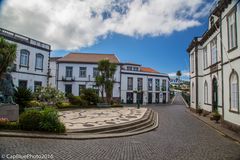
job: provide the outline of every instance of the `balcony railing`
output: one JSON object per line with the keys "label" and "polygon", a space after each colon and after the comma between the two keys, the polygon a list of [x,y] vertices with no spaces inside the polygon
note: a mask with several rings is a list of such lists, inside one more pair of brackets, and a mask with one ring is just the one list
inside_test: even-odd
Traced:
{"label": "balcony railing", "polygon": [[75,77],[70,77],[62,76],[62,81],[75,81]]}
{"label": "balcony railing", "polygon": [[51,46],[45,43],[35,40],[25,36],[21,35],[5,29],[1,28],[0,29],[0,36],[3,36],[9,38],[14,39],[18,41],[26,43],[31,45],[34,46],[45,49],[45,50],[49,50],[49,51],[51,50]]}

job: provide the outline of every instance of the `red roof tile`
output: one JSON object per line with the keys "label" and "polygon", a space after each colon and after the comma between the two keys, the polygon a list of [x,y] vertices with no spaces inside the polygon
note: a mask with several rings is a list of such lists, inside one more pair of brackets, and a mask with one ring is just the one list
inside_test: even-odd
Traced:
{"label": "red roof tile", "polygon": [[70,53],[65,56],[57,60],[57,62],[69,62],[78,63],[76,62],[85,63],[83,62],[88,63],[97,63],[102,60],[104,59],[108,59],[110,62],[115,63],[119,63],[119,61],[117,57],[113,54],[105,54],[89,53]]}
{"label": "red roof tile", "polygon": [[141,67],[140,70],[141,72],[145,72],[154,73],[160,74],[161,73],[151,68],[145,67]]}

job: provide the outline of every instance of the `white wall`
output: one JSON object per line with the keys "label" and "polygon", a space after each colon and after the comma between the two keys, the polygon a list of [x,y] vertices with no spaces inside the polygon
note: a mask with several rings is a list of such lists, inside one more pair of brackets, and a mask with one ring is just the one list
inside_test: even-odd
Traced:
{"label": "white wall", "polygon": [[[15,86],[17,87],[18,85],[19,80],[27,80],[28,82],[28,87],[33,90],[34,90],[34,81],[40,81],[42,82],[42,86],[46,86],[47,84],[48,63],[49,59],[49,52],[47,51],[36,48],[19,43],[18,43],[11,41],[8,40],[9,42],[17,44],[17,46],[16,59],[14,63],[16,64],[16,72],[12,72],[13,80]],[[30,52],[29,57],[29,68],[20,67],[20,51],[21,49],[25,49],[29,51]],[[43,70],[35,70],[35,65],[36,55],[37,53],[41,53],[44,57],[43,62]]]}
{"label": "white wall", "polygon": [[[150,74],[152,73],[148,73],[150,75],[143,75],[147,73],[145,73],[141,75],[141,73],[132,71],[122,71],[121,76],[121,101],[122,99],[125,104],[127,101],[126,95],[128,91],[129,92],[137,91],[137,79],[139,78],[143,78],[143,103],[148,103],[148,92],[153,93],[152,96],[152,103],[155,103],[155,93],[166,93],[166,102],[168,102],[169,96],[168,88],[169,86],[169,79],[166,77],[160,77],[160,76],[156,74],[156,76],[152,75]],[[127,85],[128,77],[132,77],[133,79],[133,90],[128,90]],[[151,91],[148,90],[148,79],[151,78],[153,79],[153,87]],[[160,80],[160,91],[156,91],[155,84],[155,80],[158,79]],[[162,81],[163,79],[166,80],[166,91],[162,92],[161,89],[162,85]],[[135,92],[134,95],[133,103],[137,103],[137,99],[136,94]],[[162,102],[162,98],[160,95],[160,103]],[[133,74],[128,74],[131,73]],[[168,75],[163,75],[166,76]],[[139,74],[136,74],[137,73]]]}
{"label": "white wall", "polygon": [[[97,68],[98,66],[97,64],[93,64],[75,63],[59,63],[57,70],[59,70],[57,86],[58,89],[64,92],[65,92],[65,84],[72,84],[72,91],[74,95],[79,95],[79,85],[86,85],[86,88],[92,88],[95,83],[95,79],[93,76],[93,68]],[[120,97],[120,67],[118,64],[116,72],[114,76],[116,83],[114,84],[113,93],[113,97]],[[62,77],[65,77],[66,73],[66,66],[73,67],[73,73],[74,81],[70,82],[62,81]],[[85,78],[79,77],[79,67],[86,67],[87,69],[87,73]],[[104,95],[105,97],[105,94]]]}

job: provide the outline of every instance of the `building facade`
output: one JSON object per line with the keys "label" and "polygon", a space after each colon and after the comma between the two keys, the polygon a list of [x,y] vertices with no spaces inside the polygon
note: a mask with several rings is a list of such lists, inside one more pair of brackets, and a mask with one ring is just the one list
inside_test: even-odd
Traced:
{"label": "building facade", "polygon": [[[113,94],[112,94],[114,99],[119,99],[120,95],[120,64],[118,58],[113,54],[104,54],[82,53],[71,53],[61,58],[51,58],[50,63],[51,69],[51,73],[54,75],[50,78],[51,84],[51,85],[56,87],[58,89],[66,93],[72,93],[72,94],[77,96],[81,94],[81,89],[86,88],[92,88],[98,90],[98,88],[96,85],[95,78],[98,74],[98,70],[97,69],[99,60],[108,59],[111,63],[115,63],[117,65],[117,69],[114,78],[115,81],[113,89]],[[104,96],[105,98],[105,94],[104,92]]]}
{"label": "building facade", "polygon": [[209,19],[209,25],[207,30],[201,37],[195,37],[187,49],[190,59],[190,77],[191,81],[190,85],[191,91],[191,103],[190,107],[193,109],[201,108],[208,112],[212,112],[216,110],[222,115],[222,122],[228,126],[237,130],[239,130],[240,126],[239,89],[240,61],[240,40],[239,42],[240,34],[239,25],[240,27],[240,4],[238,0],[219,0],[214,5],[210,12]]}
{"label": "building facade", "polygon": [[[81,89],[86,88],[92,88],[98,90],[100,96],[101,93],[96,85],[95,78],[98,73],[97,69],[99,61],[105,59],[109,59],[111,63],[115,63],[117,65],[117,69],[114,78],[115,82],[113,90],[113,99],[121,101],[123,103],[137,103],[137,98],[141,104],[152,103],[167,103],[169,100],[169,78],[167,74],[162,74],[150,68],[145,68],[140,65],[136,64],[124,63],[120,63],[119,59],[113,54],[104,54],[82,53],[71,53],[61,58],[57,57],[53,57],[50,59],[51,73],[50,84],[60,90],[66,93],[71,93],[77,96],[81,94]],[[104,95],[105,98],[105,92]]]}
{"label": "building facade", "polygon": [[33,39],[7,30],[2,28],[0,28],[0,37],[2,37],[11,43],[15,43],[17,46],[16,59],[14,63],[12,74],[15,87],[23,87],[30,88],[33,92],[37,87],[38,86],[47,86],[47,85],[49,81],[49,61],[51,49],[50,45]]}
{"label": "building facade", "polygon": [[142,67],[142,66],[138,64],[124,63],[121,67],[121,99],[123,103],[137,103],[144,104],[149,103],[147,104],[156,103],[165,103],[169,101],[169,78],[167,74],[162,74],[158,72],[151,68]]}

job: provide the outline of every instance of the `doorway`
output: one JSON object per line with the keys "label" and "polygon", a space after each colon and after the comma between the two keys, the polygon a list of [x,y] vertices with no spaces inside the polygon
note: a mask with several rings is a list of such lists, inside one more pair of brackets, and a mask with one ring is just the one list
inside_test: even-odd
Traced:
{"label": "doorway", "polygon": [[148,93],[148,103],[151,104],[152,102],[152,93]]}
{"label": "doorway", "polygon": [[127,99],[127,103],[129,104],[133,104],[133,92],[129,92],[125,93],[128,95],[126,95]]}
{"label": "doorway", "polygon": [[213,78],[212,85],[212,111],[214,111],[218,109],[218,87],[216,78]]}

